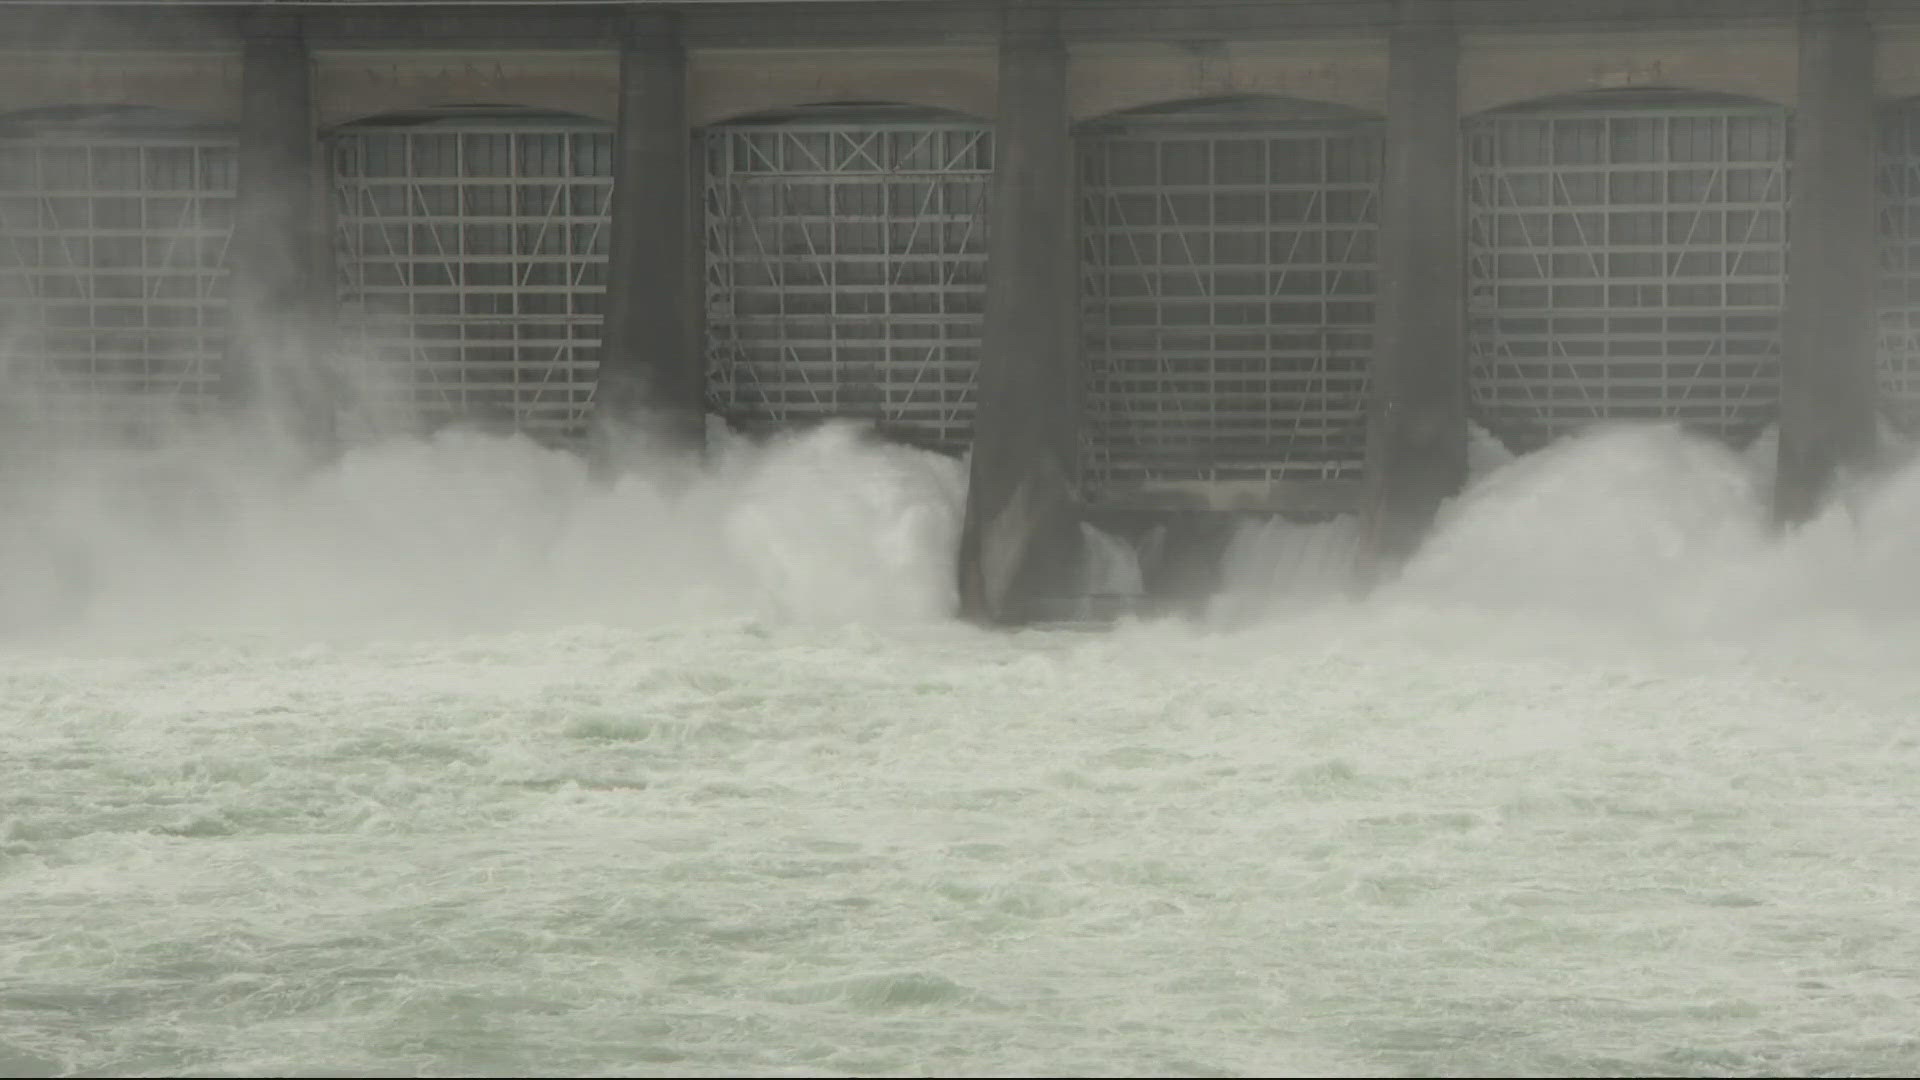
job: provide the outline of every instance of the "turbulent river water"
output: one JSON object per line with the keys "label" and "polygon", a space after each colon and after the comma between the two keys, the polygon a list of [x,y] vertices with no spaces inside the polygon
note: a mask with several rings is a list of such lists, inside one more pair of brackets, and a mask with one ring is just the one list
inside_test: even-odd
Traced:
{"label": "turbulent river water", "polygon": [[1321,531],[1274,526],[1243,536],[1210,618],[994,634],[953,622],[950,568],[963,478],[957,464],[829,429],[769,448],[736,447],[700,476],[663,468],[607,487],[566,457],[519,440],[456,434],[359,450],[317,474],[215,443],[51,465],[5,540],[9,618],[0,647],[0,1072],[8,1074],[895,1074],[1913,1074],[1920,1052],[1920,471],[1857,483],[1827,516],[1783,538],[1764,528],[1763,469],[1661,427],[1603,431],[1487,470],[1400,579],[1361,603],[1283,570]]}

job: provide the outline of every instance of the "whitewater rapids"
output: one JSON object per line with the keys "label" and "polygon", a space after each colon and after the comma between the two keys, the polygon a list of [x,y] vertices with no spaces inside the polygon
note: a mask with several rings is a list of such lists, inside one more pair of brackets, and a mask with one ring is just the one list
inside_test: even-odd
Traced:
{"label": "whitewater rapids", "polygon": [[[766,448],[736,447],[710,473],[639,475],[609,489],[568,458],[519,440],[456,434],[358,451],[323,473],[289,479],[269,460],[214,447],[76,461],[35,497],[32,536],[11,541],[18,624],[0,646],[0,1071],[13,1075],[892,1074],[1912,1075],[1920,1057],[1920,471],[1895,472],[1785,539],[1764,527],[1761,471],[1736,454],[1659,427],[1602,432],[1493,468],[1460,500],[1402,579],[1365,603],[1275,577],[1275,551],[1326,531],[1269,526],[1236,545],[1221,622],[1127,622],[1108,632],[973,630],[952,621],[951,561],[963,480],[958,464],[829,430]],[[49,549],[80,563],[81,604],[48,601]]]}

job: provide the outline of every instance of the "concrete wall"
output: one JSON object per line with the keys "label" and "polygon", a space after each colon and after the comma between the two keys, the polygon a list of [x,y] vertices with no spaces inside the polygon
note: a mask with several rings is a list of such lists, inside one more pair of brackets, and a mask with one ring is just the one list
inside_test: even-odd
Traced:
{"label": "concrete wall", "polygon": [[[1752,30],[1718,35],[1662,33],[1599,36],[1476,34],[1462,43],[1462,114],[1568,93],[1642,86],[1674,87],[1737,94],[1791,106],[1796,96],[1795,40],[1789,31]],[[1069,77],[1070,106],[1076,122],[1148,105],[1212,96],[1267,93],[1379,113],[1385,105],[1385,42],[1347,37],[1320,42],[1243,43],[1212,51],[1161,44],[1089,45],[1073,49]],[[316,107],[322,128],[387,113],[452,105],[505,104],[567,111],[611,123],[617,94],[617,60],[612,50],[409,52],[328,50],[316,52]],[[929,106],[983,119],[994,110],[997,80],[991,50],[972,48],[858,50],[706,50],[690,57],[689,110],[696,126],[763,111],[831,101],[883,101]],[[239,57],[224,53],[61,53],[0,51],[0,112],[73,105],[135,105],[174,109],[228,124],[238,120]],[[1920,95],[1920,27],[1884,29],[1877,44],[1880,97],[1891,100]]]}
{"label": "concrete wall", "polygon": [[[696,126],[758,112],[833,101],[882,101],[930,106],[982,118],[993,114],[996,75],[993,51],[985,48],[896,48],[892,49],[704,50],[689,55],[689,115]],[[323,50],[316,53],[319,120],[323,128],[378,114],[451,105],[504,104],[552,109],[613,123],[618,91],[618,60],[613,50],[463,51],[458,52]]]}
{"label": "concrete wall", "polygon": [[0,50],[0,114],[54,106],[139,106],[170,109],[193,114],[219,123],[238,124],[241,93],[241,59],[238,50],[218,52],[83,52],[31,50]]}
{"label": "concrete wall", "polygon": [[[994,51],[984,47],[899,47],[848,49],[703,49],[689,54],[689,120],[697,127],[765,111],[836,101],[869,101],[921,105],[982,119],[994,115],[998,80]],[[1378,113],[1384,107],[1386,78],[1385,41],[1348,37],[1323,42],[1245,43],[1205,52],[1163,44],[1091,46],[1073,51],[1069,75],[1071,107],[1076,121],[1151,104],[1227,94],[1271,93]],[[318,115],[323,128],[382,113],[464,104],[509,104],[557,109],[611,122],[617,93],[617,61],[612,51],[408,51],[324,50],[316,53]]]}
{"label": "concrete wall", "polygon": [[[1571,33],[1476,31],[1463,35],[1461,110],[1465,114],[1568,93],[1635,87],[1673,87],[1741,95],[1791,106],[1797,97],[1796,37],[1790,28],[1684,29],[1637,32]],[[1324,38],[1197,45],[1160,42],[1079,44],[1071,48],[1068,78],[1071,116],[1080,121],[1142,106],[1232,94],[1274,94],[1380,114],[1384,107],[1387,72],[1385,38],[1348,34]],[[619,70],[612,48],[427,50],[319,49],[314,52],[317,120],[323,129],[369,116],[450,105],[501,104],[551,109],[613,122]],[[979,118],[992,116],[998,88],[993,49],[981,46],[903,47],[847,49],[695,49],[689,60],[689,118],[696,127],[758,112],[832,101],[882,101],[928,106]],[[137,105],[179,110],[225,124],[238,121],[240,58],[235,51],[57,51],[0,49],[0,113],[54,106]],[[1886,101],[1920,96],[1920,24],[1880,26],[1876,46],[1877,92]]]}
{"label": "concrete wall", "polygon": [[696,49],[689,58],[689,110],[692,123],[702,126],[749,114],[802,105],[841,101],[890,102],[941,108],[981,119],[993,116],[997,92],[997,63],[991,47],[905,48],[850,49]]}
{"label": "concrete wall", "polygon": [[1792,106],[1797,92],[1797,38],[1792,28],[1722,29],[1595,33],[1509,33],[1481,31],[1462,35],[1460,108],[1464,115],[1541,98],[1589,91],[1643,87],[1679,88],[1739,95]]}
{"label": "concrete wall", "polygon": [[599,51],[487,51],[429,52],[320,51],[315,54],[316,71],[315,94],[319,124],[324,129],[369,116],[452,105],[492,104],[541,108],[577,114],[613,123],[618,87],[618,60],[614,49]]}
{"label": "concrete wall", "polygon": [[1877,29],[1875,54],[1876,94],[1883,100],[1900,100],[1920,95],[1920,25],[1883,25]]}
{"label": "concrete wall", "polygon": [[1344,37],[1315,41],[1225,43],[1216,47],[1147,44],[1088,45],[1072,48],[1069,73],[1069,100],[1074,120],[1081,121],[1124,110],[1187,99],[1244,94],[1273,94],[1379,113],[1385,109],[1387,76],[1386,38]]}
{"label": "concrete wall", "polygon": [[[316,111],[323,128],[383,114],[455,105],[502,104],[553,109],[613,123],[618,91],[618,61],[614,50],[495,50],[316,50]],[[993,115],[997,80],[992,49],[910,49],[860,50],[711,50],[691,56],[689,111],[697,125],[755,112],[830,101],[866,100],[925,105],[983,118]],[[237,53],[125,52],[65,53],[0,51],[0,112],[73,105],[140,105],[192,112],[221,122],[237,122],[241,63]]]}

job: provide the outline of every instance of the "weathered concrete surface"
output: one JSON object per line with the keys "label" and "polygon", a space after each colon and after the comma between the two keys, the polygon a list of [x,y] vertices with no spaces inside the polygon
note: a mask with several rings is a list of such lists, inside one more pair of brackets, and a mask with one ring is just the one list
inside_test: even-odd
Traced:
{"label": "weathered concrete surface", "polygon": [[1067,105],[1067,56],[1045,11],[1009,10],[1000,52],[1001,94],[996,133],[996,167],[990,194],[987,291],[969,491],[959,557],[959,591],[963,614],[980,621],[1018,618],[1022,608],[1075,590],[1081,541],[1075,504],[1081,412],[1074,160]]}
{"label": "weathered concrete surface", "polygon": [[239,51],[205,52],[81,52],[16,48],[0,50],[0,113],[61,106],[140,106],[178,110],[218,123],[237,124],[240,115],[242,58]]}
{"label": "weathered concrete surface", "polygon": [[694,124],[701,126],[755,113],[802,105],[833,102],[891,102],[939,108],[983,119],[994,115],[997,75],[994,51],[990,48],[955,48],[700,50],[690,57],[690,112]]}
{"label": "weathered concrete surface", "polygon": [[[1531,28],[1524,30],[1479,29],[1462,35],[1461,110],[1467,114],[1556,94],[1637,86],[1670,86],[1738,94],[1791,105],[1797,92],[1797,44],[1792,30],[1749,27],[1567,33]],[[1343,33],[1325,37],[1235,41],[1209,46],[1152,42],[1075,44],[1071,49],[1070,108],[1076,121],[1161,102],[1225,94],[1268,93],[1380,112],[1385,108],[1385,38]],[[612,123],[618,100],[618,54],[614,48],[533,49],[412,47],[314,50],[317,121],[324,128],[373,115],[450,105],[512,104],[573,113]],[[993,49],[970,46],[868,48],[697,49],[690,54],[689,115],[696,126],[765,110],[830,101],[895,101],[990,117],[997,92]],[[0,50],[0,99],[7,111],[53,106],[133,104],[175,109],[226,122],[238,122],[241,66],[237,51],[101,51],[17,48]],[[1889,22],[1876,30],[1877,93],[1884,99],[1920,95],[1920,24]]]}
{"label": "weathered concrete surface", "polygon": [[1817,511],[1834,480],[1845,470],[1870,463],[1876,452],[1876,290],[1878,285],[1873,44],[1860,0],[1819,0],[1810,6],[1800,33],[1801,96],[1795,119],[1796,155],[1790,218],[1786,317],[1783,325],[1776,516],[1785,523],[1804,521]]}
{"label": "weathered concrete surface", "polygon": [[613,122],[618,103],[619,61],[616,49],[586,51],[316,51],[315,93],[320,125],[325,128],[376,115],[456,105],[507,105],[549,109]]}
{"label": "weathered concrete surface", "polygon": [[687,62],[678,20],[673,15],[636,16],[622,48],[620,96],[614,152],[616,181],[612,196],[609,257],[595,421],[602,434],[612,438],[644,428],[669,445],[696,450],[703,441],[704,360],[689,328],[688,307],[693,285],[687,247],[694,237],[688,225],[692,138],[687,119]]}
{"label": "weathered concrete surface", "polygon": [[[993,114],[996,76],[993,50],[983,48],[713,49],[688,52],[688,118],[696,127],[768,110],[834,101],[882,101],[924,105],[984,118]],[[331,126],[367,116],[452,105],[499,104],[546,108],[612,122],[618,109],[620,60],[618,50],[406,50],[318,50],[317,92],[321,124]]]}
{"label": "weathered concrete surface", "polygon": [[[1883,24],[1876,28],[1874,56],[1876,94],[1883,100],[1897,100],[1920,96],[1920,25]],[[1920,4],[1915,4],[1915,15],[1920,15]]]}
{"label": "weathered concrete surface", "polygon": [[1458,492],[1466,477],[1467,432],[1459,137],[1457,123],[1458,47],[1443,6],[1428,0],[1409,0],[1391,38],[1392,57],[1381,198],[1375,350],[1372,364],[1368,467],[1370,487],[1365,526],[1366,563],[1383,571],[1405,559],[1423,538],[1441,503]]}
{"label": "weathered concrete surface", "polygon": [[1382,113],[1386,103],[1387,68],[1386,41],[1380,38],[1341,37],[1310,41],[1224,43],[1213,49],[1166,44],[1088,45],[1072,47],[1069,73],[1071,114],[1076,121],[1155,104],[1199,98],[1252,94],[1270,94]]}
{"label": "weathered concrete surface", "polygon": [[1599,90],[1644,87],[1678,88],[1741,95],[1791,106],[1795,100],[1798,72],[1796,39],[1791,29],[1730,28],[1721,30],[1655,29],[1642,32],[1505,32],[1485,30],[1463,35],[1461,43],[1460,107],[1464,115],[1545,97]]}

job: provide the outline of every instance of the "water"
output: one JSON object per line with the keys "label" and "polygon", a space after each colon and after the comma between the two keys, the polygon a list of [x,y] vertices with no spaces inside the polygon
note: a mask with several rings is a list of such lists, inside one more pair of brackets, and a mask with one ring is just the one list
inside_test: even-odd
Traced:
{"label": "water", "polygon": [[1895,473],[1785,540],[1766,530],[1752,463],[1661,429],[1625,429],[1489,468],[1399,583],[1364,603],[1280,568],[1333,545],[1340,523],[1242,536],[1218,623],[1126,622],[1110,631],[980,632],[947,619],[961,474],[952,464],[831,430],[772,449],[733,448],[713,476],[658,472],[599,487],[566,458],[511,440],[456,435],[365,450],[318,477],[220,447],[75,462],[12,543],[11,581],[42,608],[0,651],[0,1071],[107,1074],[1708,1074],[1911,1074],[1920,1064],[1920,677],[1911,672],[1920,602],[1920,472]]}

